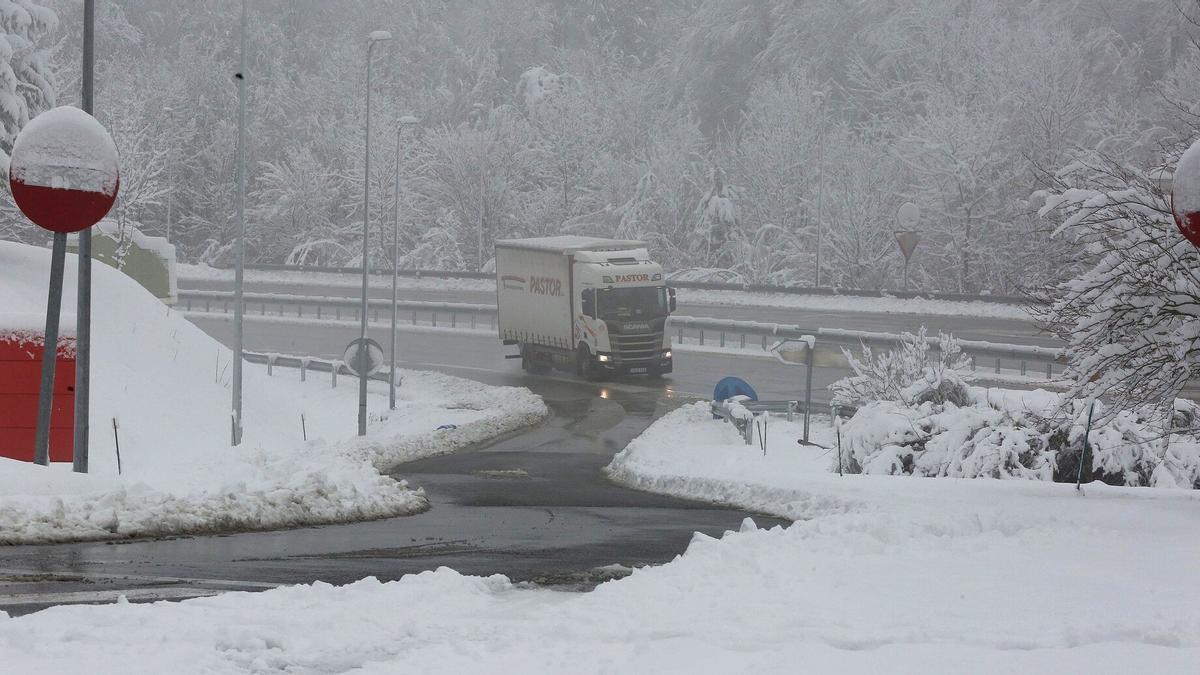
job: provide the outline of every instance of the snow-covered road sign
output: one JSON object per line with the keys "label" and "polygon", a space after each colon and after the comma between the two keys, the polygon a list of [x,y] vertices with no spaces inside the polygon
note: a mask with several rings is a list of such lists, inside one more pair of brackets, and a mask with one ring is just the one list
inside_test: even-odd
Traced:
{"label": "snow-covered road sign", "polygon": [[76,232],[88,228],[100,221],[111,209],[119,189],[118,155],[115,145],[105,128],[89,114],[75,107],[63,106],[44,112],[25,125],[15,140],[9,170],[10,187],[16,204],[29,219],[42,228],[58,233]]}
{"label": "snow-covered road sign", "polygon": [[374,340],[370,338],[357,338],[348,345],[345,351],[343,360],[352,373],[357,376],[364,373],[369,376],[379,371],[384,364],[384,353],[381,346]]}
{"label": "snow-covered road sign", "polygon": [[1200,247],[1200,141],[1196,141],[1182,156],[1177,165],[1172,181],[1171,207],[1177,227],[1186,238],[1194,245]]}

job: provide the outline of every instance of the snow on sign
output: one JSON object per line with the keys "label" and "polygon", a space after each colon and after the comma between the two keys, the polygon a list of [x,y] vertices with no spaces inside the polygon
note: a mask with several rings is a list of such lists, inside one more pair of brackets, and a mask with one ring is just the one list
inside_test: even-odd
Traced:
{"label": "snow on sign", "polygon": [[1195,246],[1200,246],[1200,141],[1196,141],[1180,158],[1173,177],[1171,206],[1175,221],[1182,234]]}
{"label": "snow on sign", "polygon": [[9,180],[14,200],[25,215],[38,226],[57,233],[77,232],[96,224],[108,213],[114,202],[119,188],[118,154],[114,142],[103,126],[89,114],[75,107],[61,106],[42,113],[27,124],[18,135],[13,146]]}
{"label": "snow on sign", "polygon": [[364,373],[368,376],[373,375],[381,369],[384,363],[384,353],[379,343],[370,338],[359,338],[352,341],[347,347],[344,354],[344,362],[354,375],[358,376]]}

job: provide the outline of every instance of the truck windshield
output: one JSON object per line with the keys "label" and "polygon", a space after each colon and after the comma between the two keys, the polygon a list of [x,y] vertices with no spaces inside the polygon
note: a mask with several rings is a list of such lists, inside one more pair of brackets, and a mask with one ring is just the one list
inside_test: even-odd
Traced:
{"label": "truck windshield", "polygon": [[631,288],[607,288],[597,290],[597,318],[608,320],[624,320],[647,319],[664,316],[668,313],[667,293],[665,287],[635,287]]}

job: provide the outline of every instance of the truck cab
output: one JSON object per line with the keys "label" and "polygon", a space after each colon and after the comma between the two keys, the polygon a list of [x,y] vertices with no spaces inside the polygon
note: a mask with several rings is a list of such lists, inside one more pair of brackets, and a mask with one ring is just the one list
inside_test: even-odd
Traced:
{"label": "truck cab", "polygon": [[673,363],[669,333],[666,329],[667,319],[674,307],[674,290],[666,287],[661,266],[650,260],[645,248],[623,251],[616,255],[606,252],[579,252],[574,257],[574,276],[579,290],[574,298],[576,323],[575,333],[581,374],[588,375],[588,368],[604,373],[661,375],[672,371]]}

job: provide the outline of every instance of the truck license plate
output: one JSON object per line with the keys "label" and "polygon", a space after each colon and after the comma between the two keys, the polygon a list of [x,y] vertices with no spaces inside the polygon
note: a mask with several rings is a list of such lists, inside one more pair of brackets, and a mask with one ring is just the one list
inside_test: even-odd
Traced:
{"label": "truck license plate", "polygon": [[641,373],[645,373],[649,370],[645,367],[636,367],[629,370],[630,373],[635,374]]}

